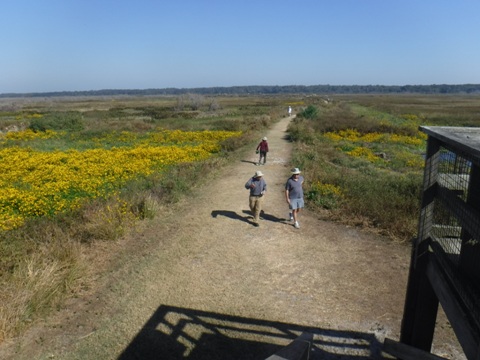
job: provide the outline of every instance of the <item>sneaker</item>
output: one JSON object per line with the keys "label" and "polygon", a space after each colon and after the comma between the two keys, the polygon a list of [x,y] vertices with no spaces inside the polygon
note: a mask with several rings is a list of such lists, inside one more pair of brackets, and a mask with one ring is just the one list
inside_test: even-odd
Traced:
{"label": "sneaker", "polygon": [[294,220],[293,215],[292,213],[289,213],[289,220],[292,221]]}
{"label": "sneaker", "polygon": [[298,221],[294,223],[294,227],[298,229],[299,228],[300,228]]}

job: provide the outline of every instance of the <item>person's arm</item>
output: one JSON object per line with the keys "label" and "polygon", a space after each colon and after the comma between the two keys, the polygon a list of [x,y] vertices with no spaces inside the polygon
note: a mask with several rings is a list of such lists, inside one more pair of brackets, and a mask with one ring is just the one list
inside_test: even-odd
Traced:
{"label": "person's arm", "polygon": [[251,178],[246,182],[245,187],[247,189],[251,189],[253,184],[252,185],[253,178]]}
{"label": "person's arm", "polygon": [[287,183],[285,187],[285,195],[287,203],[291,204],[290,203],[289,194],[289,189],[288,180]]}

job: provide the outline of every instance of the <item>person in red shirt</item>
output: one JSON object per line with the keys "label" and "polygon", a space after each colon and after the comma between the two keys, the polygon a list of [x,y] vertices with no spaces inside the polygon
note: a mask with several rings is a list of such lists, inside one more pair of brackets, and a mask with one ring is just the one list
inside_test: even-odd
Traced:
{"label": "person in red shirt", "polygon": [[[259,161],[257,164],[257,165],[265,165],[266,161],[267,154],[269,150],[267,139],[267,137],[263,137],[261,142],[258,145],[256,149],[256,152],[259,153]],[[263,164],[262,163],[262,158],[263,160]]]}

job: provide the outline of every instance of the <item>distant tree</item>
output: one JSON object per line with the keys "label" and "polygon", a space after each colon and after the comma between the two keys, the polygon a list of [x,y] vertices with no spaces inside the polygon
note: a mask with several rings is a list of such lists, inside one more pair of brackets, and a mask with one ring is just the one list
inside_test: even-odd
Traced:
{"label": "distant tree", "polygon": [[220,106],[217,100],[216,99],[212,99],[210,102],[209,106],[209,110],[212,111],[217,111],[220,107]]}
{"label": "distant tree", "polygon": [[178,111],[183,111],[186,105],[187,101],[187,100],[185,95],[179,95],[181,96],[177,96],[176,101],[175,110]]}
{"label": "distant tree", "polygon": [[188,94],[188,96],[190,104],[191,109],[195,111],[195,110],[199,110],[204,104],[205,102],[205,98],[203,95],[199,94]]}

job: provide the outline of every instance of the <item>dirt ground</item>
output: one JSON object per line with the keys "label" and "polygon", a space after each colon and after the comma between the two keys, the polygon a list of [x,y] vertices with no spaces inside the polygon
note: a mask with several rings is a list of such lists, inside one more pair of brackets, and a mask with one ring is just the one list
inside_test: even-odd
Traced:
{"label": "dirt ground", "polygon": [[[166,210],[164,214],[145,224],[130,238],[92,250],[104,258],[98,264],[94,286],[88,291],[70,300],[54,314],[35,325],[23,336],[0,345],[0,359],[266,359],[306,330],[315,336],[311,359],[389,359],[380,349],[385,336],[398,341],[401,322],[409,263],[410,247],[362,230],[324,221],[307,210],[299,215],[300,229],[295,229],[287,219],[288,211],[282,190],[291,168],[296,166],[290,162],[291,146],[285,139],[289,118],[285,118],[267,132],[270,148],[266,166],[258,167],[254,163],[257,159],[253,149],[241,160],[219,170],[206,185],[199,186],[195,195]],[[244,184],[259,168],[264,173],[268,188],[261,227],[254,227],[249,219],[248,196]],[[434,353],[449,359],[464,359],[463,354],[444,315],[439,313],[433,349]],[[308,182],[308,169],[304,169],[304,176]]]}

